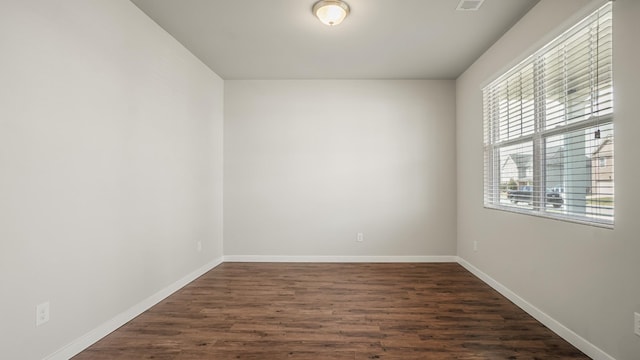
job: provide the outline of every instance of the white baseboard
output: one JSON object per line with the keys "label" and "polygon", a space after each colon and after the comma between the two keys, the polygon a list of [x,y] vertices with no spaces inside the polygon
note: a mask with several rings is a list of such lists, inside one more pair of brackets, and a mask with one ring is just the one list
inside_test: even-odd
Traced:
{"label": "white baseboard", "polygon": [[596,346],[580,336],[525,300],[509,289],[462,258],[458,257],[458,263],[491,287],[507,298],[523,310],[554,332],[590,357],[595,360],[615,360],[614,358]]}
{"label": "white baseboard", "polygon": [[416,262],[420,263],[431,262],[457,262],[458,256],[281,256],[259,255],[231,255],[223,257],[225,262],[306,262],[329,263],[398,263],[405,262],[403,263]]}
{"label": "white baseboard", "polygon": [[45,360],[68,360],[112,332],[147,310],[191,282],[222,263],[223,259],[219,258],[206,264],[144,300],[84,335],[45,358]]}

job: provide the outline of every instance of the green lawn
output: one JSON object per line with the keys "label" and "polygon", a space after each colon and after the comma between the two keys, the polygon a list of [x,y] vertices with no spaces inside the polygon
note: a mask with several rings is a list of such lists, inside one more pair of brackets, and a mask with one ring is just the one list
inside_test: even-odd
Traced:
{"label": "green lawn", "polygon": [[587,199],[587,204],[591,205],[608,206],[613,206],[614,204],[614,198],[612,197],[601,197],[597,198],[593,198]]}

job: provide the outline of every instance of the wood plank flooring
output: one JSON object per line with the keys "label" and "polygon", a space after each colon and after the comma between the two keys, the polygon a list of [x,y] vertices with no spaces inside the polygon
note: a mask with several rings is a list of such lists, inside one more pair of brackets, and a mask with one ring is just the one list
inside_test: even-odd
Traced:
{"label": "wood plank flooring", "polygon": [[224,263],[206,274],[76,356],[75,360],[128,359],[325,359],[329,360],[358,359],[461,359],[465,360],[498,359],[590,359],[456,263],[369,264],[295,263]]}

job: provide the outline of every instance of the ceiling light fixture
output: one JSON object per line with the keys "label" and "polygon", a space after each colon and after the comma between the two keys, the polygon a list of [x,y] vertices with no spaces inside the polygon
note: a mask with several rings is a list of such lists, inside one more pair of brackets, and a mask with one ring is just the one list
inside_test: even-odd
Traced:
{"label": "ceiling light fixture", "polygon": [[344,19],[349,14],[350,10],[349,6],[344,2],[340,0],[322,0],[315,3],[312,10],[314,15],[323,23],[327,25],[332,26],[339,25]]}

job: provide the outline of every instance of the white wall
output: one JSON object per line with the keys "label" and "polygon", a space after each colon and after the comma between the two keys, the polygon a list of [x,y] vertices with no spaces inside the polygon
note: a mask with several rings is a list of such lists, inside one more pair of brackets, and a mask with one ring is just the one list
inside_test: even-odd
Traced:
{"label": "white wall", "polygon": [[[640,356],[640,337],[633,334],[633,312],[640,312],[640,223],[637,216],[640,197],[638,186],[640,147],[637,140],[640,135],[637,107],[637,95],[640,91],[640,50],[637,37],[640,32],[640,2],[635,0],[618,0],[614,2],[614,76],[615,98],[616,205],[615,230],[610,230],[487,209],[483,209],[482,101],[481,86],[519,59],[535,44],[542,45],[563,30],[568,20],[594,5],[590,2],[573,0],[543,0],[464,73],[457,81],[458,254],[475,266],[580,336],[619,360],[637,360]],[[473,251],[473,240],[478,241],[478,252]]]}
{"label": "white wall", "polygon": [[[216,258],[222,257],[222,111],[223,81],[127,0],[61,0],[3,0],[0,6],[0,350],[2,359],[39,359],[51,353]],[[50,300],[52,320],[37,329],[35,325],[35,306]],[[203,252],[196,252],[196,241],[203,241]]]}
{"label": "white wall", "polygon": [[[366,256],[455,255],[455,93],[453,81],[436,81],[267,80],[261,81],[225,81],[224,255],[303,256]],[[356,232],[364,232],[364,242],[356,243]]]}

